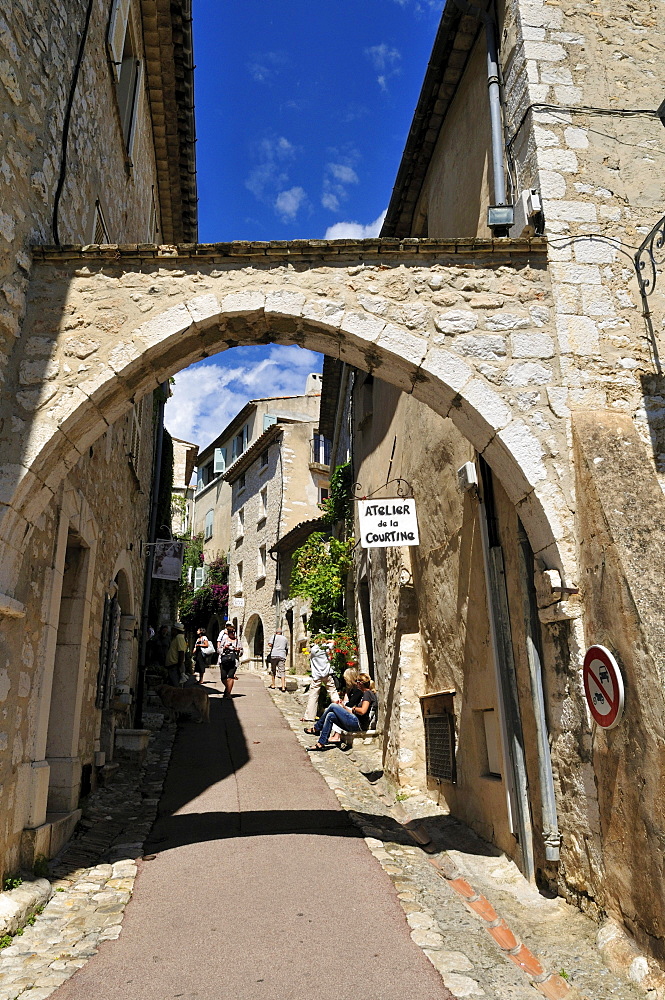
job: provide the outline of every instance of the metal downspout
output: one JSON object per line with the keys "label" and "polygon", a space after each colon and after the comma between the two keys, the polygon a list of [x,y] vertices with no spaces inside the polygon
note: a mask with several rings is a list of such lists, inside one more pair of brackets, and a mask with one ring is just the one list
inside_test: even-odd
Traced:
{"label": "metal downspout", "polygon": [[478,502],[486,591],[487,607],[498,704],[508,815],[511,831],[518,838],[523,862],[523,873],[530,882],[535,878],[531,825],[529,815],[528,785],[523,750],[519,737],[521,728],[519,718],[515,718],[514,704],[516,693],[510,690],[511,679],[500,635],[502,596],[499,592],[490,548],[486,505],[479,496]]}
{"label": "metal downspout", "polygon": [[463,13],[484,23],[486,39],[488,90],[490,113],[494,193],[494,205],[506,205],[506,186],[504,156],[504,146],[497,38],[493,2],[487,11],[463,0],[453,0],[454,4]]}
{"label": "metal downspout", "polygon": [[542,827],[546,861],[559,861],[561,837],[558,826],[557,810],[544,698],[541,660],[538,641],[540,628],[533,579],[533,555],[528,538],[520,521],[519,526],[519,546],[518,559],[521,578],[526,632],[526,645],[530,676],[535,725],[541,800]]}
{"label": "metal downspout", "polygon": [[160,387],[161,396],[158,404],[153,465],[151,504],[148,537],[149,546],[147,552],[144,579],[139,654],[136,691],[136,705],[134,719],[134,726],[137,730],[142,727],[143,705],[145,682],[147,635],[148,631],[149,605],[151,594],[152,570],[152,544],[156,540],[158,507],[161,479],[161,468],[163,445],[165,404],[169,394],[169,384],[166,380]]}

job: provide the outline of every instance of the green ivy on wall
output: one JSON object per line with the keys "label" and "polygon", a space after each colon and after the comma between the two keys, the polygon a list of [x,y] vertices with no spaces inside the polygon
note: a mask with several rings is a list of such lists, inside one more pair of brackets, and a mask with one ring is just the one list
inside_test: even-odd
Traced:
{"label": "green ivy on wall", "polygon": [[329,537],[325,532],[314,532],[293,555],[293,570],[289,590],[291,596],[300,596],[309,600],[311,611],[308,627],[313,633],[347,629],[348,624],[344,609],[344,597],[347,572],[350,566],[353,539],[342,541]]}
{"label": "green ivy on wall", "polygon": [[320,504],[324,520],[328,525],[332,526],[338,522],[344,522],[348,533],[352,532],[354,515],[352,486],[353,482],[353,473],[350,461],[343,465],[337,466],[330,477],[329,497]]}

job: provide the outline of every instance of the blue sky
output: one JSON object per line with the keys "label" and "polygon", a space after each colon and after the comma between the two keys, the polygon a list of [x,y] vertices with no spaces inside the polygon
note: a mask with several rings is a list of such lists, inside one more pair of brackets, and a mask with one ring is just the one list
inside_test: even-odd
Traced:
{"label": "blue sky", "polygon": [[[199,239],[205,242],[377,235],[387,206],[443,6],[438,0],[194,0],[195,87],[199,202]],[[275,394],[302,393],[307,372],[321,369],[322,357],[294,348],[241,348],[201,363],[176,377],[174,396],[167,406],[167,425],[174,435],[206,445],[250,397],[266,394],[265,385],[276,385]],[[262,365],[257,379],[252,373],[257,364]]]}

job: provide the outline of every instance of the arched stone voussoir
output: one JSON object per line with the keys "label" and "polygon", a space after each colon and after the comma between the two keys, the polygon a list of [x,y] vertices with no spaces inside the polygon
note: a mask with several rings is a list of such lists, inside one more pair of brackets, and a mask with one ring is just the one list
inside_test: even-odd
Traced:
{"label": "arched stone voussoir", "polygon": [[516,505],[517,513],[527,533],[531,547],[538,560],[546,569],[558,569],[565,581],[569,586],[578,582],[577,548],[575,538],[575,525],[572,501],[566,498],[558,483],[547,480],[532,491]]}
{"label": "arched stone voussoir", "polygon": [[458,428],[480,453],[484,453],[491,441],[500,430],[509,425],[513,418],[511,409],[497,392],[490,388],[482,378],[474,378],[465,384],[461,392],[457,394],[448,414]]}
{"label": "arched stone voussoir", "polygon": [[541,443],[523,420],[516,418],[499,430],[482,451],[483,456],[499,479],[509,498],[513,503],[517,504],[548,479],[548,469],[544,461],[544,451]]}

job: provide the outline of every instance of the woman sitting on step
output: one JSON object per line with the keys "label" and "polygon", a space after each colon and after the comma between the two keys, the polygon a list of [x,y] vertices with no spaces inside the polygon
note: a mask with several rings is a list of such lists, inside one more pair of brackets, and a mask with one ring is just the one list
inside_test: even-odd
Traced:
{"label": "woman sitting on step", "polygon": [[335,723],[344,731],[357,732],[365,732],[369,729],[370,713],[377,708],[377,695],[371,690],[372,684],[371,678],[366,674],[360,673],[355,684],[361,693],[360,703],[350,708],[339,703],[331,704],[312,728],[306,728],[305,732],[319,737],[318,742],[313,746],[306,749],[313,751],[323,751],[329,746],[329,739],[332,728]]}

